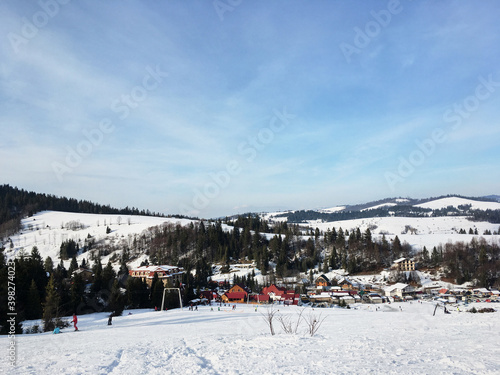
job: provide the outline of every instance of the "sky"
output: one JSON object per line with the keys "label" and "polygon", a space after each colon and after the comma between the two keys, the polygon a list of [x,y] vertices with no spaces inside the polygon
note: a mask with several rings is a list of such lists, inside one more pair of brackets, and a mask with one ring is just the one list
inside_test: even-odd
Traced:
{"label": "sky", "polygon": [[209,218],[249,212],[322,208],[394,197],[420,198],[450,194],[473,196],[500,194],[500,125],[500,4],[496,1],[292,1],[239,0],[191,1],[92,1],[48,0],[32,1],[4,0],[0,4],[0,183],[48,194],[84,199],[119,207],[135,207],[157,212]]}

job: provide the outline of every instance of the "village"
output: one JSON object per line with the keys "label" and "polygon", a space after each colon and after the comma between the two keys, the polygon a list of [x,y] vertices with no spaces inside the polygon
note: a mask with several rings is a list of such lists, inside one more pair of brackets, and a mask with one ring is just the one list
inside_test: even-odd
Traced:
{"label": "village", "polygon": [[[401,275],[410,282],[390,282],[384,278],[361,276],[350,276],[343,270],[332,271],[327,274],[319,274],[312,279],[304,278],[276,278],[265,286],[254,291],[242,283],[234,283],[235,274],[255,272],[253,263],[232,265],[229,274],[219,274],[210,279],[208,288],[199,291],[197,298],[189,301],[190,306],[217,304],[270,304],[307,306],[325,308],[334,306],[347,307],[355,303],[370,304],[405,302],[416,300],[434,301],[440,305],[457,304],[466,305],[472,302],[500,302],[500,291],[495,289],[477,288],[470,286],[459,286],[442,281],[426,278],[416,281],[411,275],[420,274],[416,269],[417,265],[412,259],[401,258],[396,260],[388,272]],[[155,275],[167,285],[182,285],[180,281],[184,271],[181,267],[164,266],[144,266],[135,268],[129,271],[130,277],[138,277],[150,284]]]}

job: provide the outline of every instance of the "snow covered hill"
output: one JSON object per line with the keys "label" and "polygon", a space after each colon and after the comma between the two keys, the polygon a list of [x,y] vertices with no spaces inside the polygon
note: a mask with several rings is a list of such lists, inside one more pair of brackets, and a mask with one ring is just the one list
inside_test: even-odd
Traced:
{"label": "snow covered hill", "polygon": [[[235,311],[230,307],[200,307],[198,312],[178,309],[166,311],[133,310],[113,319],[113,326],[107,326],[107,313],[98,313],[79,317],[79,332],[74,332],[72,328],[63,329],[60,334],[45,333],[15,336],[16,366],[12,368],[7,360],[0,361],[0,373],[17,375],[30,374],[233,374],[373,374],[497,374],[500,367],[500,355],[497,332],[500,328],[500,313],[473,314],[453,309],[449,315],[439,309],[434,317],[434,303],[413,303],[385,305],[354,305],[352,309],[332,308],[322,309],[276,306],[277,314],[275,320],[276,335],[272,336],[263,318],[268,307],[237,304]],[[297,334],[284,334],[278,321],[279,316],[296,322],[301,311],[304,319],[317,319],[323,322],[315,336],[308,335],[305,321],[300,322]],[[8,340],[5,335],[1,339],[6,349]],[[487,307],[497,307],[489,303]]]}
{"label": "snow covered hill", "polygon": [[[419,212],[419,217],[412,217],[411,207],[433,210],[442,210],[451,206],[455,208],[469,206],[473,210],[500,210],[500,202],[484,201],[459,197],[446,197],[430,200],[419,200],[402,198],[388,199],[376,202],[351,206],[339,206],[328,209],[319,209],[306,216],[315,217],[314,212],[318,212],[319,219],[313,220],[301,221],[299,225],[325,231],[329,228],[340,228],[351,231],[358,228],[363,232],[369,227],[375,238],[380,239],[384,234],[389,241],[397,235],[401,241],[406,241],[416,250],[421,250],[425,245],[428,249],[436,246],[443,245],[449,242],[469,242],[473,239],[482,237],[489,242],[497,244],[500,240],[500,225],[482,221],[471,221],[465,216],[452,216],[445,213],[440,216],[431,216],[432,212]],[[339,220],[329,219],[337,214],[345,211],[363,213],[366,217],[361,219]],[[276,212],[263,215],[267,220],[276,221],[287,221],[286,212]],[[391,211],[399,206],[410,207],[406,216],[400,214],[396,215]],[[378,209],[385,209],[386,216],[381,215]],[[459,234],[461,230],[465,230],[467,234]],[[369,216],[373,209],[373,218]],[[471,229],[474,234],[468,234]],[[327,216],[323,214],[334,214]],[[461,210],[458,214],[463,214]],[[452,214],[457,215],[457,211]]]}
{"label": "snow covered hill", "polygon": [[[192,220],[183,219],[155,217],[151,216],[86,214],[51,211],[44,211],[22,220],[22,231],[8,238],[5,245],[7,258],[18,256],[22,252],[29,254],[33,246],[37,247],[43,259],[50,255],[55,264],[59,262],[59,253],[62,242],[72,239],[82,248],[86,240],[91,238],[96,245],[102,244],[120,246],[130,246],[133,240],[149,228],[166,222],[176,224],[187,225]],[[83,258],[88,258],[88,254],[84,253],[76,257],[80,264]],[[102,263],[106,264],[111,254],[102,258]],[[143,258],[139,258],[130,266],[137,266]],[[106,234],[108,226],[112,232]],[[69,266],[69,259],[64,266]]]}
{"label": "snow covered hill", "polygon": [[[346,220],[330,222],[313,221],[306,224],[313,228],[318,228],[323,231],[334,227],[338,230],[340,226],[344,230],[351,231],[359,227],[363,233],[369,227],[374,238],[380,239],[384,234],[388,240],[393,239],[397,235],[401,242],[405,241],[411,245],[415,250],[420,250],[425,246],[429,249],[439,245],[443,245],[449,242],[469,242],[474,238],[478,239],[481,237],[491,243],[499,243],[500,239],[500,235],[496,234],[489,235],[482,235],[487,231],[497,234],[500,229],[500,225],[484,222],[473,222],[464,217],[452,216],[454,217],[388,217]],[[458,234],[462,228],[469,234],[469,229],[477,230],[478,235],[466,234]]]}
{"label": "snow covered hill", "polygon": [[457,197],[447,197],[434,200],[424,203],[415,205],[415,207],[418,207],[434,209],[441,209],[446,208],[450,206],[457,208],[460,206],[471,205],[472,209],[486,210],[488,209],[492,210],[496,210],[500,209],[500,202],[494,202],[480,201],[469,199]]}

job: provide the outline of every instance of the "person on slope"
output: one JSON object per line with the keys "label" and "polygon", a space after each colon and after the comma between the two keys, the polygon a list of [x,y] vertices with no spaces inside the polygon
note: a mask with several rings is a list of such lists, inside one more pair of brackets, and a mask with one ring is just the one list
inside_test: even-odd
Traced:
{"label": "person on slope", "polygon": [[78,331],[77,324],[77,320],[78,322],[77,317],[75,312],[73,315],[73,319],[72,321],[74,325],[74,330],[77,331]]}

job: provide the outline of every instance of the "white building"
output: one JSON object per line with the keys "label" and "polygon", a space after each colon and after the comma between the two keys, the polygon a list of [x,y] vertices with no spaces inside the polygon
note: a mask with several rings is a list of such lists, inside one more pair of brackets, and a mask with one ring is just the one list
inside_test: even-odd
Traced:
{"label": "white building", "polygon": [[401,298],[405,295],[412,294],[415,290],[413,287],[407,284],[401,283],[396,283],[396,284],[385,287],[384,290],[385,296],[392,297],[397,296]]}

